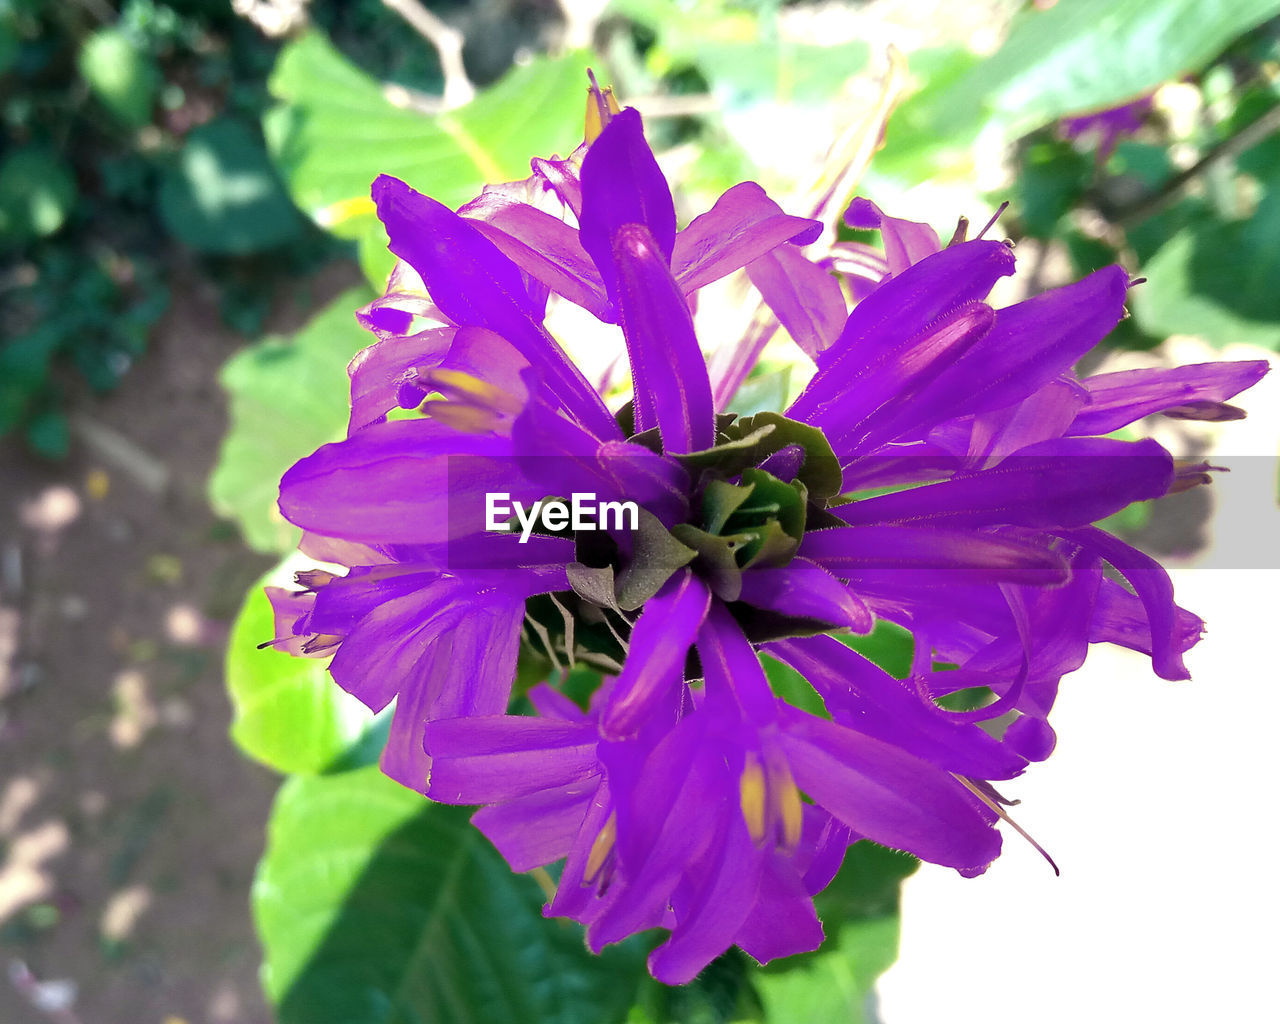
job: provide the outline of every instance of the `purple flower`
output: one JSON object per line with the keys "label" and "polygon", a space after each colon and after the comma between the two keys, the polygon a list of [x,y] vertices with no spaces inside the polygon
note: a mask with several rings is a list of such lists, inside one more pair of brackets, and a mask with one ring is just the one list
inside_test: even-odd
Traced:
{"label": "purple flower", "polygon": [[1113,152],[1122,137],[1135,134],[1143,125],[1153,105],[1153,94],[1146,94],[1126,103],[1079,116],[1064,118],[1058,123],[1064,139],[1073,140],[1090,137],[1094,142],[1097,164],[1105,163]]}
{"label": "purple flower", "polygon": [[[481,806],[474,821],[518,871],[565,861],[548,913],[581,920],[594,950],[650,927],[671,932],[649,961],[659,980],[682,984],[734,943],[761,961],[817,947],[824,935],[811,901],[863,837],[977,875],[1000,853],[1000,803],[990,783],[1015,777],[1054,745],[1047,721],[1061,677],[1081,665],[1090,642],[1115,642],[1147,652],[1162,677],[1185,678],[1181,654],[1199,638],[1200,620],[1175,605],[1167,576],[1154,561],[1092,525],[1134,501],[1157,498],[1190,480],[1158,444],[1097,437],[1151,413],[1232,417],[1227,401],[1266,372],[1261,362],[1076,377],[1072,366],[1118,322],[1129,279],[1119,267],[1001,310],[985,301],[996,280],[1015,271],[1007,246],[980,238],[943,247],[932,232],[857,202],[848,215],[885,233],[884,263],[832,331],[831,292],[794,287],[830,275],[800,252],[818,226],[784,214],[752,183],[736,186],[683,231],[635,111],[600,112],[606,125],[580,160],[536,162],[529,182],[488,192],[456,213],[387,176],[374,183],[373,196],[400,265],[385,297],[361,313],[380,340],[353,361],[350,435],[297,463],[281,482],[280,510],[306,532],[303,551],[349,569],[300,575],[303,594],[275,592],[281,642],[298,653],[331,654],[334,680],[376,710],[397,701],[384,771],[438,801]],[[702,284],[745,266],[778,318],[817,364],[811,382],[785,415],[727,416],[692,327],[690,297]],[[621,333],[631,369],[632,401],[612,410],[545,327],[550,292],[578,304]],[[482,513],[495,492],[523,505],[582,492],[638,507],[636,522],[489,532]],[[593,667],[603,677],[585,709],[547,682],[528,693],[534,714],[507,713],[520,661]],[[877,620],[899,623],[914,634],[915,662],[906,680],[893,678],[835,636],[870,632]],[[772,691],[760,651],[797,671],[814,689],[821,714],[791,706]],[[976,711],[945,711],[937,698],[976,687],[990,692]],[[982,726],[1006,715],[1013,723],[994,735]]]}

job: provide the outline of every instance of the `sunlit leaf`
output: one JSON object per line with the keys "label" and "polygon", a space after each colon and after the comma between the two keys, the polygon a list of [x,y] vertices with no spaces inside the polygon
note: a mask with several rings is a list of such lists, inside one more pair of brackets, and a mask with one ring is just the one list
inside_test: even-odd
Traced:
{"label": "sunlit leaf", "polygon": [[341,294],[292,339],[270,338],[236,354],[223,367],[219,377],[230,398],[230,426],[208,486],[209,500],[217,512],[237,521],[248,544],[261,551],[283,553],[296,545],[299,531],[281,518],[276,508],[278,480],[287,468],[322,444],[341,438],[345,430],[348,405],[348,379],[344,369],[351,356],[371,340],[354,320],[354,311],[372,298],[365,288],[356,288]]}
{"label": "sunlit leaf", "polygon": [[383,86],[351,63],[317,30],[286,45],[269,80],[272,94],[281,102],[263,118],[270,149],[297,205],[321,226],[360,243],[362,265],[379,288],[391,266],[384,234],[368,200],[370,183],[381,173],[392,175],[454,208],[474,197],[485,184],[528,177],[530,156],[568,155],[582,140],[587,58],[579,53],[556,58],[538,57],[515,69],[465,107],[433,115],[391,102]]}
{"label": "sunlit leaf", "polygon": [[233,624],[226,653],[226,681],[234,712],[230,735],[242,751],[252,759],[283,773],[315,773],[334,767],[371,726],[373,715],[357,700],[339,688],[326,671],[327,659],[298,658],[271,648],[259,649],[259,645],[274,638],[273,613],[262,586],[291,586],[293,570],[309,566],[310,562],[288,560],[262,578],[250,591]]}
{"label": "sunlit leaf", "polygon": [[531,877],[514,874],[469,820],[469,810],[432,804],[369,768],[332,775],[290,779],[281,789],[268,826],[268,845],[253,888],[254,917],[266,952],[263,982],[280,1024],[490,1024],[501,1021],[547,1024],[612,1024],[623,1021],[645,977],[643,948],[631,941],[594,958],[585,948],[579,925],[542,918],[543,891]]}

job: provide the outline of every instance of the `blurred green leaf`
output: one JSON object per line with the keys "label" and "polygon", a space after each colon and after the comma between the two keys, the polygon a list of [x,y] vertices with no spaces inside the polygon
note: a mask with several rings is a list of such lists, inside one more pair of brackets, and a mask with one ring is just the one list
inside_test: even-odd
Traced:
{"label": "blurred green leaf", "polygon": [[37,453],[47,458],[63,458],[68,454],[70,443],[69,429],[66,417],[57,409],[47,409],[36,415],[26,424],[26,437],[29,444]]}
{"label": "blurred green leaf", "polygon": [[1199,70],[1239,35],[1280,12],[1279,0],[1065,0],[1044,11],[1028,6],[1018,15],[1001,50],[979,64],[962,86],[957,101],[983,95],[1012,135],[1020,134],[1064,115],[1109,107],[1133,98],[1187,72]]}
{"label": "blurred green leaf", "polygon": [[267,585],[293,587],[292,572],[311,563],[294,558],[275,568],[253,586],[233,623],[227,649],[225,667],[226,681],[234,712],[231,739],[250,758],[282,773],[318,773],[334,767],[370,727],[373,717],[364,705],[341,689],[327,673],[327,659],[295,657],[275,649],[257,647],[275,636],[272,606],[262,588]]}
{"label": "blurred green leaf", "polygon": [[21,147],[10,153],[0,164],[0,239],[17,243],[53,234],[63,225],[75,202],[77,194],[76,182],[70,167],[61,156],[42,146],[33,144]]}
{"label": "blurred green leaf", "polygon": [[220,254],[244,254],[280,245],[297,237],[304,225],[284,190],[254,130],[231,117],[220,117],[193,130],[187,137],[177,165],[165,175],[159,194],[159,209],[168,229],[178,238],[200,252]]}
{"label": "blurred green leaf", "polygon": [[235,519],[251,548],[281,554],[295,546],[300,533],[280,517],[276,508],[277,485],[282,474],[299,458],[344,435],[348,405],[348,380],[344,369],[347,361],[370,340],[354,319],[354,311],[372,299],[366,288],[356,288],[341,294],[291,340],[269,338],[235,355],[223,366],[219,379],[230,396],[230,425],[208,485],[209,500],[217,513]]}
{"label": "blurred green leaf", "polygon": [[580,926],[541,917],[542,891],[531,877],[514,874],[469,820],[469,810],[434,804],[386,779],[373,767],[333,775],[293,778],[282,787],[268,825],[268,845],[253,888],[254,917],[265,949],[264,986],[282,1024],[490,1024],[495,1021],[547,1024],[610,1024],[623,1020],[645,977],[643,948],[631,941],[594,958],[584,947]]}
{"label": "blurred green leaf", "polygon": [[270,151],[297,205],[323,227],[359,242],[362,268],[379,289],[393,264],[369,197],[370,184],[381,173],[391,174],[454,209],[475,196],[486,183],[527,178],[531,156],[570,152],[581,142],[587,61],[581,53],[554,59],[539,57],[514,70],[463,108],[431,116],[391,103],[381,85],[351,63],[319,32],[310,32],[285,46],[270,80],[271,93],[282,102],[263,117]]}
{"label": "blurred green leaf", "polygon": [[1039,238],[1051,238],[1061,218],[1080,200],[1089,184],[1092,170],[1092,160],[1074,149],[1070,144],[1054,139],[1038,139],[1028,145],[1022,155],[1014,186],[1017,213],[1028,235]]}
{"label": "blurred green leaf", "polygon": [[127,34],[119,29],[108,27],[98,31],[85,40],[78,53],[78,64],[82,76],[100,102],[121,122],[131,127],[140,127],[150,122],[152,109],[161,79],[159,70],[150,55],[137,46]]}
{"label": "blurred green leaf", "polygon": [[1061,117],[1102,109],[1128,101],[1186,73],[1200,70],[1239,35],[1280,12],[1280,0],[1062,0],[1045,11],[1027,4],[1015,18],[1006,41],[996,53],[981,59],[961,50],[942,49],[911,54],[910,67],[923,86],[896,111],[887,130],[885,151],[875,157],[874,174],[916,183],[934,175],[969,174],[968,160],[961,155],[987,126],[1011,140]]}

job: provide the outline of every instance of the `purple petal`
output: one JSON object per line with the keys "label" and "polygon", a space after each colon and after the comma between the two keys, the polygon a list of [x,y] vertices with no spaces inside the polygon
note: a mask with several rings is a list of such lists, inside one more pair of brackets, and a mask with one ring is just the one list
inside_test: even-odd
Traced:
{"label": "purple petal", "polygon": [[530,163],[535,175],[541,176],[564,205],[580,220],[582,203],[581,186],[576,166],[568,159],[563,160],[549,159],[534,157]]}
{"label": "purple petal", "polygon": [[815,912],[812,899],[791,862],[776,853],[769,853],[764,858],[764,873],[759,886],[757,899],[735,937],[733,941],[761,965],[774,959],[817,949],[824,939],[824,932]]}
{"label": "purple petal", "polygon": [[286,520],[318,533],[377,544],[427,544],[448,542],[451,530],[460,527],[462,516],[449,517],[450,499],[483,508],[484,493],[506,491],[519,500],[543,498],[531,484],[512,477],[509,440],[494,436],[461,434],[432,420],[401,420],[369,426],[343,441],[325,445],[289,469],[281,480],[280,509]]}
{"label": "purple petal", "polygon": [[916,523],[975,527],[1009,525],[1044,529],[1089,525],[1133,503],[1165,495],[1173,479],[1173,462],[1167,451],[1154,441],[1127,442],[1097,438],[1075,438],[1039,442],[1005,459],[992,469],[955,474],[950,480],[849,503],[831,510],[849,524]]}
{"label": "purple petal", "polygon": [[1060,532],[1061,536],[1073,541],[1105,560],[1131,584],[1144,609],[1150,636],[1152,661],[1155,672],[1162,678],[1172,680],[1186,679],[1191,677],[1182,660],[1182,644],[1183,632],[1174,600],[1172,584],[1165,569],[1155,560],[1096,527]]}
{"label": "purple petal", "polygon": [[602,320],[612,321],[613,317],[599,272],[581,244],[576,230],[558,218],[530,205],[483,195],[458,211],[460,215],[475,220],[481,233],[515,264],[558,294],[581,306]]}
{"label": "purple petal", "polygon": [[681,290],[688,294],[747,265],[785,243],[806,245],[816,240],[823,230],[821,222],[787,215],[755,182],[743,182],[727,190],[709,211],[698,216],[676,236],[671,257],[671,268]]}
{"label": "purple petal", "polygon": [[753,569],[743,574],[740,600],[755,607],[769,609],[789,615],[820,620],[861,633],[868,633],[874,625],[871,614],[864,604],[834,577],[816,564],[800,559],[793,559],[786,567],[771,569]]}
{"label": "purple petal", "polygon": [[612,298],[616,293],[616,271],[614,265],[615,236],[624,225],[637,224],[646,228],[664,263],[670,266],[676,233],[674,204],[668,185],[644,137],[640,115],[632,108],[626,108],[614,117],[589,148],[582,166],[582,211],[580,221],[580,242],[595,262]]}
{"label": "purple petal", "polygon": [[616,424],[593,387],[541,325],[542,310],[525,289],[518,268],[472,224],[441,204],[412,190],[400,180],[384,175],[373,182],[373,198],[390,240],[390,249],[418,271],[439,308],[457,325],[485,327],[505,337],[554,387],[566,409],[605,437],[617,432]]}
{"label": "purple petal", "polygon": [[1196,364],[1172,368],[1149,368],[1096,375],[1081,382],[1088,391],[1089,403],[1074,419],[1067,432],[1073,435],[1088,435],[1109,433],[1142,417],[1193,402],[1221,403],[1257,383],[1269,370],[1268,362],[1261,360]]}
{"label": "purple petal", "polygon": [[714,700],[718,707],[735,705],[746,720],[757,726],[768,726],[775,720],[777,704],[756,651],[725,606],[720,601],[714,601],[697,636],[697,647],[705,677],[708,706]]}
{"label": "purple petal", "polygon": [[686,655],[708,612],[711,596],[706,586],[689,571],[684,570],[669,581],[658,594],[647,602],[631,633],[626,661],[601,718],[601,729],[608,737],[619,738],[635,734],[651,710],[671,688],[682,683]]}
{"label": "purple petal", "polygon": [[[1003,457],[1035,443],[1063,436],[1078,411],[1087,401],[1087,392],[1075,381],[1063,378],[1048,383],[1022,402],[973,416],[966,454],[974,458]],[[937,429],[930,434],[931,439],[937,439]]]}
{"label": "purple petal", "polygon": [[683,453],[710,448],[714,435],[714,412],[706,364],[698,344],[687,305],[646,227],[629,223],[616,231],[612,254],[617,274],[616,297],[632,370],[635,399],[635,426],[640,431],[658,426],[666,453]]}
{"label": "purple petal", "polygon": [[936,577],[939,582],[955,583],[1023,582],[1049,586],[1066,580],[1066,569],[1059,556],[1042,545],[1010,536],[921,526],[871,525],[806,532],[799,553],[844,579],[860,576],[865,572],[886,571]]}
{"label": "purple petal", "polygon": [[853,309],[837,341],[821,356],[818,373],[787,415],[808,420],[825,403],[839,401],[853,382],[860,380],[870,366],[882,365],[903,347],[904,338],[930,334],[929,326],[962,307],[969,308],[983,299],[997,280],[1014,272],[1014,258],[1009,249],[998,242],[976,241],[956,245],[929,257],[877,289]]}
{"label": "purple petal", "polygon": [[1078,282],[1048,292],[999,311],[993,329],[916,398],[918,411],[912,424],[903,424],[900,434],[912,429],[925,431],[945,418],[997,409],[1022,400],[1062,374],[1106,336],[1122,318],[1129,277],[1122,267],[1112,266],[1098,271]]}
{"label": "purple petal", "polygon": [[801,673],[817,691],[837,722],[903,749],[948,771],[989,779],[1012,779],[1026,766],[976,724],[953,721],[908,681],[899,681],[833,637],[797,638],[769,644],[764,649]]}
{"label": "purple petal", "polygon": [[728,819],[716,843],[693,868],[695,881],[672,901],[676,919],[670,938],[650,954],[647,964],[654,977],[665,984],[678,985],[690,982],[716,957],[729,948],[748,917],[759,892],[764,858],[762,852],[754,847],[740,816],[731,811],[723,816]]}
{"label": "purple petal", "polygon": [[426,726],[426,748],[433,760],[428,796],[437,801],[455,804],[484,804],[509,801],[575,783],[583,785],[601,773],[596,753],[597,733],[592,725],[552,719],[500,715],[436,721]]}
{"label": "purple petal", "polygon": [[[851,355],[824,363],[787,415],[823,428],[838,457],[866,451],[897,437],[931,407],[919,405],[919,394],[989,333],[997,317],[994,311],[984,303],[976,302],[950,310],[914,333],[905,333],[910,324],[895,324],[875,335],[863,335],[859,359]],[[859,305],[851,316],[850,323],[857,315]]]}
{"label": "purple petal", "polygon": [[952,775],[891,745],[784,705],[781,710],[784,722],[782,740],[797,784],[815,801],[861,835],[887,846],[907,851],[932,862],[965,870],[979,870],[992,862],[1000,851],[1000,834],[990,825],[990,816]]}
{"label": "purple petal", "polygon": [[573,782],[560,787],[547,789],[521,799],[481,809],[472,817],[472,823],[490,840],[516,872],[527,872],[565,857],[578,834],[597,787],[594,783]]}
{"label": "purple petal", "polygon": [[926,224],[890,217],[884,214],[876,204],[862,197],[856,197],[844,214],[845,223],[855,229],[878,229],[881,233],[887,267],[890,275],[896,275],[927,257],[937,252],[942,248],[940,240],[933,228]]}
{"label": "purple petal", "polygon": [[[1131,593],[1113,580],[1103,579],[1098,594],[1097,607],[1089,637],[1091,642],[1112,642],[1151,656],[1155,650],[1152,627],[1144,598]],[[1174,622],[1171,639],[1167,634],[1161,639],[1166,648],[1165,659],[1180,664],[1180,656],[1200,641],[1205,625],[1198,616],[1178,606],[1174,606]]]}
{"label": "purple petal", "polygon": [[796,249],[784,246],[765,254],[746,266],[746,272],[753,285],[759,290],[765,303],[804,353],[815,360],[836,341],[847,317],[846,303],[838,281],[822,266],[812,262]]}
{"label": "purple petal", "polygon": [[444,356],[457,331],[454,327],[429,329],[412,336],[387,338],[364,349],[351,360],[347,368],[351,383],[351,410],[347,433],[384,420],[387,412],[397,407],[401,384],[407,373],[418,368],[437,365]]}

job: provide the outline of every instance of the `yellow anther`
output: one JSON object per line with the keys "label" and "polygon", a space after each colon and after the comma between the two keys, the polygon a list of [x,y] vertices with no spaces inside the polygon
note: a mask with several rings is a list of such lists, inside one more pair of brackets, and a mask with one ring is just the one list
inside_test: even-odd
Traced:
{"label": "yellow anther", "polygon": [[499,416],[492,410],[450,401],[432,400],[423,403],[421,409],[424,414],[462,433],[479,434],[492,432],[499,424]]}
{"label": "yellow anther", "polygon": [[796,848],[800,842],[803,825],[803,803],[786,762],[779,761],[771,765],[770,780],[770,795],[781,817],[783,835],[782,840],[786,849],[790,850]]}
{"label": "yellow anther", "polygon": [[585,119],[584,141],[589,144],[598,137],[613,115],[619,113],[621,108],[610,87],[600,88],[592,73],[588,71],[591,84],[588,89],[588,95]]}
{"label": "yellow anther", "polygon": [[584,882],[593,882],[603,866],[614,847],[616,836],[616,814],[611,814],[597,836],[592,846],[584,872]]}
{"label": "yellow anther", "polygon": [[740,805],[751,838],[757,843],[763,842],[765,835],[766,786],[764,772],[758,760],[749,754],[740,779]]}
{"label": "yellow anther", "polygon": [[429,388],[434,388],[451,399],[512,414],[519,412],[522,407],[519,400],[504,390],[486,381],[461,371],[437,368],[427,371],[420,379],[421,384]]}

